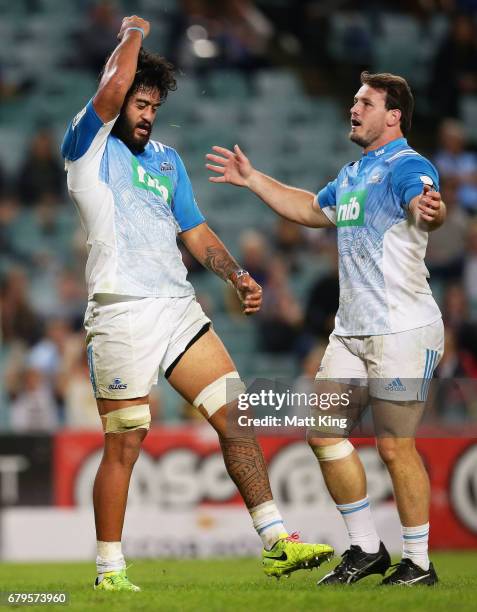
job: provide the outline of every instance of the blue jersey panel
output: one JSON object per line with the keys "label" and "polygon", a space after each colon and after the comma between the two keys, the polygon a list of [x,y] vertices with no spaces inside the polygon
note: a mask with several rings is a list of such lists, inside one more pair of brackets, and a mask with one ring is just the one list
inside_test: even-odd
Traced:
{"label": "blue jersey panel", "polygon": [[86,153],[98,131],[104,124],[97,114],[94,108],[92,99],[90,100],[84,109],[79,112],[71,122],[66,131],[61,148],[62,155],[66,160],[75,161],[79,159]]}
{"label": "blue jersey panel", "polygon": [[186,231],[206,221],[195,200],[190,180],[184,165],[179,155],[176,152],[177,174],[177,184],[173,198],[172,211],[181,231]]}
{"label": "blue jersey panel", "polygon": [[318,202],[321,208],[329,207],[330,206],[334,206],[336,202],[336,187],[337,179],[335,179],[328,183],[324,188],[319,191],[317,198],[318,198]]}
{"label": "blue jersey panel", "polygon": [[392,182],[392,186],[394,191],[399,198],[402,205],[407,206],[412,199],[423,191],[424,184],[428,184],[424,177],[427,177],[432,180],[434,190],[439,190],[439,179],[437,171],[433,164],[423,156],[404,156],[398,159],[393,163]]}

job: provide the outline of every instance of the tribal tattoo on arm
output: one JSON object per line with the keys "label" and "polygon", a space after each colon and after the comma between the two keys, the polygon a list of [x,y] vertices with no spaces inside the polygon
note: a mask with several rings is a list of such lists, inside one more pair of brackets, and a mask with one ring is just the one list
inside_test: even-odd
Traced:
{"label": "tribal tattoo on arm", "polygon": [[225,247],[217,245],[206,247],[205,257],[203,265],[216,274],[226,282],[234,272],[240,270],[240,266],[227,250]]}
{"label": "tribal tattoo on arm", "polygon": [[267,469],[261,448],[255,439],[239,437],[228,437],[220,436],[220,443],[227,472],[237,487],[246,505],[250,509],[273,499],[268,476]]}

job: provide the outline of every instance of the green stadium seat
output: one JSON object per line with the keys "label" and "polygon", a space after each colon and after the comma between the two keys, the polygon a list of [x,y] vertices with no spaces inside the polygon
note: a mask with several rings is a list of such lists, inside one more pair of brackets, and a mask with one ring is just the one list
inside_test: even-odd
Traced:
{"label": "green stadium seat", "polygon": [[280,104],[281,101],[289,103],[291,99],[304,95],[302,85],[300,80],[295,73],[289,70],[284,70],[276,69],[274,70],[264,70],[257,73],[256,78],[256,84],[259,95],[263,98],[273,99],[274,103]]}

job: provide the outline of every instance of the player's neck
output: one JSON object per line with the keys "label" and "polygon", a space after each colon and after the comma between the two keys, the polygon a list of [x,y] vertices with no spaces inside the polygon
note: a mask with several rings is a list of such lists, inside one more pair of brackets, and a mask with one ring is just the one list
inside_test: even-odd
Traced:
{"label": "player's neck", "polygon": [[375,141],[363,149],[363,155],[383,147],[392,142],[396,140],[404,137],[401,131],[391,134],[384,135],[379,138]]}

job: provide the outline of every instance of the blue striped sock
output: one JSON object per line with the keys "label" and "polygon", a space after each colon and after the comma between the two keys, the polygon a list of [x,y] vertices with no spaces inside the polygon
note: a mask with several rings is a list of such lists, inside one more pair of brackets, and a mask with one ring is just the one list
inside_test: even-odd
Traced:
{"label": "blue striped sock", "polygon": [[408,527],[402,526],[403,550],[403,559],[408,558],[414,563],[426,571],[429,569],[428,545],[429,533],[429,522],[420,526]]}
{"label": "blue striped sock", "polygon": [[368,496],[358,501],[346,504],[337,504],[337,508],[341,514],[345,523],[350,539],[351,545],[358,545],[365,553],[374,553],[378,552],[380,545],[380,539],[376,531],[371,514]]}
{"label": "blue striped sock", "polygon": [[267,550],[271,549],[278,540],[288,535],[284,525],[283,520],[273,500],[271,500],[249,510],[255,528],[262,541],[264,546]]}

